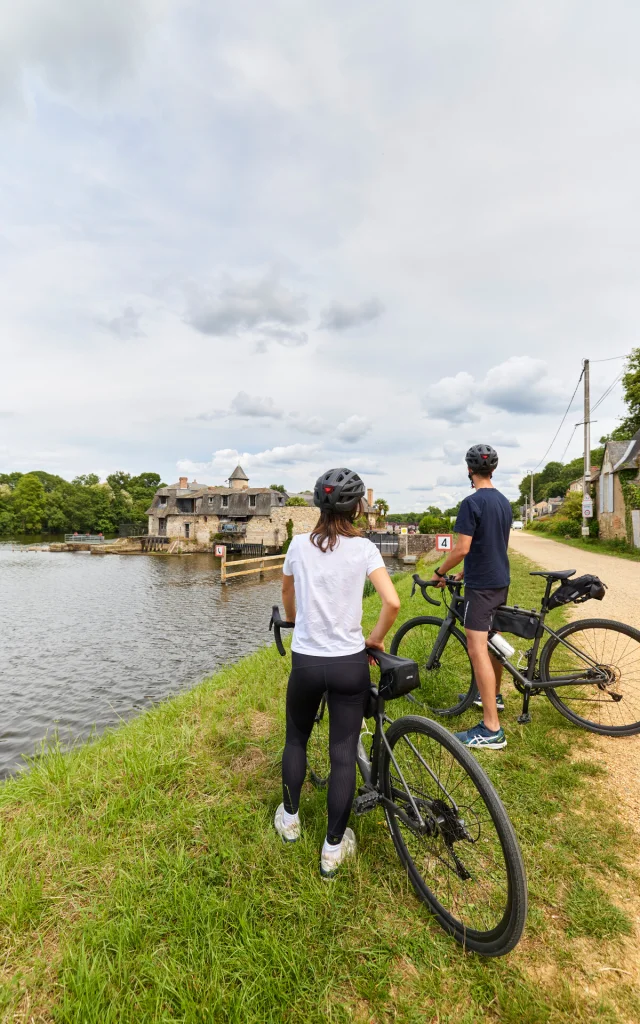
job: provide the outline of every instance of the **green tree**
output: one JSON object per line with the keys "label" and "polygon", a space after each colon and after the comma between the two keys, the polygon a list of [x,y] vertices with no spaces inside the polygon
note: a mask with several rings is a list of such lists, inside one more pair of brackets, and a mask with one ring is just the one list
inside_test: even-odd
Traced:
{"label": "green tree", "polygon": [[281,493],[287,493],[285,488],[284,485],[280,484],[271,484],[270,487],[271,490],[279,491]]}
{"label": "green tree", "polygon": [[282,553],[286,553],[288,551],[293,535],[293,530],[294,526],[293,522],[290,518],[286,524],[287,537],[282,547]]}
{"label": "green tree", "polygon": [[87,474],[83,475],[80,475],[72,480],[72,484],[81,486],[90,487],[95,485],[100,482],[99,476],[95,474]]}
{"label": "green tree", "polygon": [[622,441],[631,439],[640,428],[640,347],[636,347],[628,355],[625,368],[626,371],[622,377],[624,397],[628,412],[627,416],[622,419],[619,425],[612,432],[601,439],[602,443],[610,439]]}
{"label": "green tree", "polygon": [[451,525],[448,518],[445,518],[441,512],[438,516],[428,514],[423,516],[419,523],[418,528],[420,533],[425,534],[447,533],[450,532]]}
{"label": "green tree", "polygon": [[545,484],[543,488],[543,498],[547,500],[552,497],[558,496],[563,497],[567,488],[563,480],[553,480]]}
{"label": "green tree", "polygon": [[42,483],[34,473],[22,476],[16,486],[11,499],[15,517],[22,531],[28,533],[36,533],[41,531],[45,512],[45,491]]}
{"label": "green tree", "polygon": [[375,502],[373,506],[376,512],[378,518],[377,520],[379,525],[383,524],[389,511],[389,506],[386,500],[382,498],[378,498]]}
{"label": "green tree", "polygon": [[304,498],[296,495],[288,498],[285,503],[285,506],[294,507],[306,507],[307,503]]}

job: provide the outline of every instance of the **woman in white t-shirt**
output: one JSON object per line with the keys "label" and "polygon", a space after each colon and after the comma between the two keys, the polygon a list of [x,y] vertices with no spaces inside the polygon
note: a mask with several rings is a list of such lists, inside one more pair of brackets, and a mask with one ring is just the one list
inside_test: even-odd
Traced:
{"label": "woman in white t-shirt", "polygon": [[[292,646],[292,669],[288,684],[286,742],[282,760],[283,802],[276,811],[275,828],[286,842],[296,841],[301,834],[298,812],[301,788],[306,775],[306,748],[323,693],[328,692],[330,761],[331,767],[328,789],[328,832],[322,849],[320,870],[323,878],[332,878],[345,856],[355,853],[355,836],[347,824],[355,792],[356,750],[370,685],[369,664],[364,646],[384,649],[384,637],[398,615],[400,601],[377,548],[353,524],[363,510],[364,484],[357,474],[344,468],[330,470],[317,480],[313,503],[320,508],[320,518],[312,533],[293,537],[284,563],[282,596],[286,620],[295,622]],[[365,642],[361,626],[363,584],[368,576],[383,602],[378,622]]]}

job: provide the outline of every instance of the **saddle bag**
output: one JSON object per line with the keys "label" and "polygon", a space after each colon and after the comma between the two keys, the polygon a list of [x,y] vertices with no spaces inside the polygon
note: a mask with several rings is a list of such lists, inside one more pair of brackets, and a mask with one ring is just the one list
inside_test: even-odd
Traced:
{"label": "saddle bag", "polygon": [[367,648],[367,653],[374,658],[380,669],[381,674],[378,689],[379,697],[385,700],[397,698],[410,692],[420,686],[420,681],[418,664],[411,659],[403,658],[371,648]]}
{"label": "saddle bag", "polygon": [[596,575],[584,575],[571,580],[564,581],[551,595],[548,604],[548,609],[550,610],[568,603],[582,603],[590,599],[603,600],[606,590],[606,586]]}
{"label": "saddle bag", "polygon": [[494,631],[510,633],[524,639],[531,640],[535,638],[540,622],[540,614],[534,610],[527,610],[518,607],[500,606],[494,616],[492,627]]}

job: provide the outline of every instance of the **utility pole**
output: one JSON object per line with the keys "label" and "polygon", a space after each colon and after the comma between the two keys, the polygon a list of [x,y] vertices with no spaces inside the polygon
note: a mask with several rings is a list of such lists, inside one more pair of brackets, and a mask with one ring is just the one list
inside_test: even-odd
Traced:
{"label": "utility pole", "polygon": [[590,496],[590,464],[591,460],[590,449],[590,365],[588,359],[584,359],[583,364],[584,390],[584,463],[583,498],[582,536],[589,536],[589,527],[587,519],[584,514],[584,500]]}
{"label": "utility pole", "polygon": [[534,480],[533,469],[530,475],[530,516],[531,522],[533,519],[534,495],[533,490]]}

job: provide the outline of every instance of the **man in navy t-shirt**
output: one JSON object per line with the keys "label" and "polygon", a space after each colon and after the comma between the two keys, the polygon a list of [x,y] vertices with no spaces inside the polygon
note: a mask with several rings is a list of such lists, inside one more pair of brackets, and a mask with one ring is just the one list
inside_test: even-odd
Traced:
{"label": "man in navy t-shirt", "polygon": [[465,597],[464,602],[464,623],[468,649],[480,698],[484,720],[476,726],[456,735],[466,746],[498,749],[506,747],[507,742],[497,714],[504,706],[500,692],[502,666],[488,651],[488,636],[496,609],[506,602],[510,580],[509,560],[507,552],[512,516],[511,504],[493,485],[491,477],[498,464],[497,452],[489,445],[475,445],[467,452],[465,459],[474,493],[463,500],[454,527],[458,537],[457,543],[432,578],[444,587],[443,576],[464,558]]}

